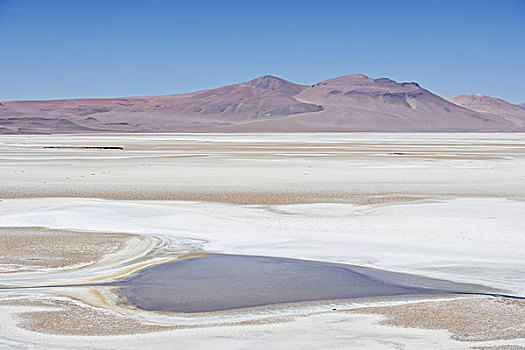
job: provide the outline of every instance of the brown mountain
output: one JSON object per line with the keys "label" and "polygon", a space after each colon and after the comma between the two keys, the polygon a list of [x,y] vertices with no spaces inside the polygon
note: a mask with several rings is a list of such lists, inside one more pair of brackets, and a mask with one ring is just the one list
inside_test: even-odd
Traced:
{"label": "brown mountain", "polygon": [[60,133],[83,132],[166,132],[185,131],[208,132],[216,131],[231,132],[254,131],[472,131],[477,132],[500,131],[525,131],[523,119],[468,109],[448,101],[413,83],[399,83],[386,78],[375,79],[362,75],[349,75],[325,81],[310,86],[295,84],[274,76],[265,76],[246,82],[198,92],[174,95],[141,97],[1,102],[0,107],[0,133]]}
{"label": "brown mountain", "polygon": [[501,116],[511,121],[521,128],[525,127],[525,111],[518,106],[498,98],[479,94],[475,95],[461,95],[449,98],[446,99],[460,106],[462,106],[471,110],[493,115]]}
{"label": "brown mountain", "polygon": [[517,106],[523,110],[525,110],[525,102],[520,104]]}

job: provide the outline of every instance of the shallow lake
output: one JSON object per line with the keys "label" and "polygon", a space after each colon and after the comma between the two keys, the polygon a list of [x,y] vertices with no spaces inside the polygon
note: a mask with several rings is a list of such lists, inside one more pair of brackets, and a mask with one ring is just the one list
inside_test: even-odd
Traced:
{"label": "shallow lake", "polygon": [[436,294],[461,291],[473,291],[468,285],[459,284],[409,275],[400,274],[357,266],[283,258],[233,255],[208,255],[208,256],[189,258],[159,265],[143,270],[133,277],[113,284],[119,286],[121,295],[130,303],[144,310],[188,313],[207,312],[285,303],[341,299]]}

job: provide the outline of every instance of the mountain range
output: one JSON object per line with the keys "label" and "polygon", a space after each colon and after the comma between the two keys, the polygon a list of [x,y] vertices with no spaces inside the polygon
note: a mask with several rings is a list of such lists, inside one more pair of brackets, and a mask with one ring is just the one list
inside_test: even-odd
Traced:
{"label": "mountain range", "polygon": [[51,100],[43,101],[9,101],[0,103],[0,134],[47,133],[128,132],[252,132],[275,131],[302,132],[384,131],[464,132],[525,132],[525,104],[515,105],[494,97],[479,95],[462,95],[445,99],[413,82],[400,83],[387,78],[374,79],[359,73],[335,78],[310,85],[296,84],[274,76],[267,75],[242,83],[190,93],[158,96]]}

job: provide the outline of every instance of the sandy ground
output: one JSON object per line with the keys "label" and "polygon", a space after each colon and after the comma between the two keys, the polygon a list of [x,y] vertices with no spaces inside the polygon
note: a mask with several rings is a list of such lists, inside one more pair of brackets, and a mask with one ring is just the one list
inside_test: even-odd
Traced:
{"label": "sandy ground", "polygon": [[45,272],[86,267],[95,264],[108,255],[115,254],[124,248],[131,239],[141,240],[141,236],[129,234],[75,232],[64,230],[51,230],[43,228],[0,228],[0,246],[2,246],[2,256],[0,256],[0,272],[7,273],[34,272],[38,271]]}
{"label": "sandy ground", "polygon": [[398,306],[372,307],[353,310],[356,312],[375,313],[389,316],[381,323],[406,327],[420,327],[436,329],[447,329],[453,333],[453,338],[461,340],[485,340],[502,339],[525,338],[525,301],[499,298],[474,298],[445,301],[431,302],[423,302]]}
{"label": "sandy ground", "polygon": [[[0,140],[0,198],[67,197],[85,197],[127,200],[133,199],[211,201],[244,204],[288,204],[342,201],[361,203],[382,201],[377,197],[406,198],[433,196],[483,196],[524,199],[525,189],[524,173],[519,170],[525,167],[525,141],[522,134],[301,134],[231,134],[109,135],[3,136]],[[124,150],[62,149],[49,149],[50,146],[89,146],[122,147]]]}
{"label": "sandy ground", "polygon": [[[49,229],[106,234],[109,243],[115,234],[143,234],[162,244],[155,249],[158,260],[170,255],[203,251],[288,257],[355,264],[505,289],[509,294],[525,296],[525,201],[525,134],[372,134],[356,134],[147,135],[3,136],[0,140],[0,228],[43,227]],[[428,302],[411,305],[385,305],[354,312],[324,312],[302,309],[273,316],[286,318],[278,322],[237,324],[164,330],[160,332],[117,336],[86,336],[92,328],[59,334],[43,324],[34,323],[45,312],[37,308],[59,306],[69,311],[53,312],[59,326],[66,315],[108,328],[158,327],[175,321],[159,318],[153,327],[140,323],[153,320],[147,315],[116,308],[104,311],[104,303],[86,298],[88,304],[100,306],[95,310],[82,311],[71,296],[47,295],[61,302],[51,305],[0,306],[5,311],[0,318],[0,344],[14,348],[166,348],[268,348],[473,349],[503,349],[523,346],[523,304],[496,299],[475,299]],[[116,254],[121,260],[110,269],[95,269],[86,274],[55,274],[52,281],[102,279],[116,275],[124,257],[143,263],[153,247],[151,241]],[[64,149],[44,148],[51,146],[120,146],[124,150]],[[43,279],[14,278],[12,273],[0,275],[0,280],[23,285]],[[260,319],[270,317],[266,314],[252,316]]]}

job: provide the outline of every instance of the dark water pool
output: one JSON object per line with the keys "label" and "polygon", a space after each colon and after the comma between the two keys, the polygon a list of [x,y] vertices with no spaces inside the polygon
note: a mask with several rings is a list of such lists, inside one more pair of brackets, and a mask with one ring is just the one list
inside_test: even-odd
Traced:
{"label": "dark water pool", "polygon": [[281,258],[252,256],[226,255],[210,255],[202,257],[190,258],[155,266],[144,270],[133,277],[113,284],[120,287],[120,293],[128,302],[144,310],[189,313],[218,311],[283,303],[374,297],[403,296],[433,294],[446,294],[450,292],[468,292],[473,290],[467,285],[371,269],[358,266]]}

